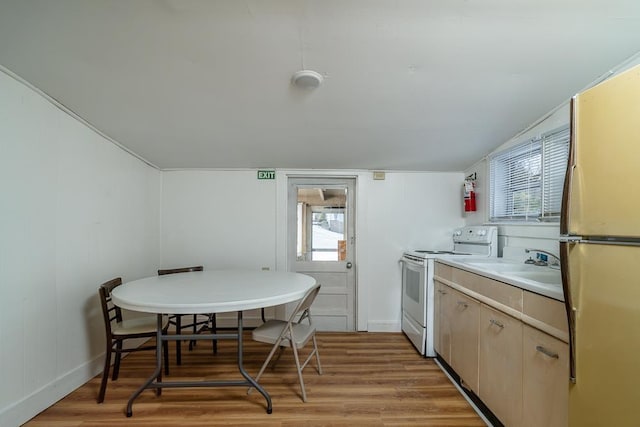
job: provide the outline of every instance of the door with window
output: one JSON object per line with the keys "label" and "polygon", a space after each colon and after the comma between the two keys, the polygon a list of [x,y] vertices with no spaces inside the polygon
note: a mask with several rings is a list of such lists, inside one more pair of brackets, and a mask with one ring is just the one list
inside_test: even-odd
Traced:
{"label": "door with window", "polygon": [[355,179],[326,177],[308,178],[296,178],[290,177],[288,187],[288,253],[290,270],[313,276],[322,287],[312,309],[313,319],[319,330],[330,331],[355,331],[355,271],[354,258],[355,247],[354,222]]}

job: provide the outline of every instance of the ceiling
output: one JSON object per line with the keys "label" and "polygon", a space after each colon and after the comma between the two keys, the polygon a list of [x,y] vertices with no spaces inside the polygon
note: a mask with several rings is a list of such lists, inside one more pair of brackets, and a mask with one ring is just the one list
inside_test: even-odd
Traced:
{"label": "ceiling", "polygon": [[[118,143],[159,168],[290,168],[461,171],[470,165],[640,49],[640,1],[636,0],[195,0],[0,0],[0,65],[46,93]],[[292,86],[291,75],[301,69],[313,69],[325,77],[321,86],[311,91]]]}

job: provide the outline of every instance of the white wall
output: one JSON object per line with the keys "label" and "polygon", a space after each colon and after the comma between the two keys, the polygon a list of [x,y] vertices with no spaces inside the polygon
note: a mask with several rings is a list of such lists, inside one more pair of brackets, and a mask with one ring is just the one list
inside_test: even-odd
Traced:
{"label": "white wall", "polygon": [[[286,227],[280,218],[286,210],[286,193],[279,186],[286,185],[286,171],[278,171],[277,181],[257,181],[255,171],[159,171],[141,162],[54,105],[45,97],[5,74],[0,73],[0,208],[3,220],[0,224],[0,350],[0,425],[19,425],[101,372],[104,349],[103,325],[97,296],[97,285],[118,275],[128,280],[155,274],[156,268],[200,263],[209,268],[242,267],[275,269],[285,262]],[[462,173],[411,173],[389,172],[385,181],[373,181],[371,172],[352,172],[358,178],[357,216],[359,329],[400,331],[400,271],[397,261],[405,248],[441,248],[449,246],[451,230],[462,224],[460,192]]]}
{"label": "white wall", "polygon": [[[557,254],[559,253],[558,239],[559,235],[559,224],[547,224],[499,223],[499,253],[502,254],[503,247],[520,248],[530,247],[547,250]],[[549,112],[522,132],[500,145],[495,151],[500,151],[510,146],[524,142],[548,132],[570,124],[570,101],[568,100]],[[465,214],[466,225],[483,224],[488,222],[489,215],[487,207],[489,203],[488,163],[485,156],[465,171],[465,176],[475,173],[479,176],[477,180],[478,211],[474,213]],[[640,64],[640,52],[622,63],[616,66],[590,84],[585,87],[585,89]]]}
{"label": "white wall", "polygon": [[167,267],[202,264],[207,268],[258,268],[286,269],[286,204],[288,175],[326,175],[353,176],[357,179],[356,202],[356,233],[357,243],[356,258],[358,315],[358,329],[374,331],[400,331],[400,269],[398,261],[403,251],[409,248],[451,248],[451,231],[463,223],[461,212],[462,173],[421,173],[387,172],[385,181],[373,181],[371,172],[349,171],[277,171],[275,180],[257,180],[256,170],[243,171],[173,171],[163,173],[162,266]]}
{"label": "white wall", "polygon": [[206,269],[237,268],[259,269],[263,267],[275,269],[276,249],[276,215],[275,180],[257,180],[257,171],[163,171],[162,208],[162,267],[167,268],[203,264]]}
{"label": "white wall", "polygon": [[[163,171],[162,210],[162,268],[171,268],[196,265],[202,265],[207,269],[241,268],[246,269],[276,268],[276,191],[275,180],[257,180],[257,171],[238,170],[230,171]],[[246,326],[254,326],[259,323],[260,313],[256,310],[244,314]],[[217,315],[219,323],[230,321],[229,326],[233,324],[234,314]],[[268,316],[274,315],[272,311],[267,310]]]}
{"label": "white wall", "polygon": [[[559,250],[558,243],[559,227],[557,223],[540,224],[526,223],[498,223],[499,245],[499,256],[503,256],[503,247],[531,248],[542,249],[558,254]],[[489,184],[488,162],[485,157],[465,171],[466,175],[477,173],[476,183],[478,208],[476,212],[465,214],[466,224],[471,225],[484,224],[488,223],[489,213],[488,209],[489,203]],[[496,151],[501,150],[509,146],[524,142],[548,132],[569,124],[569,106],[568,101],[549,114],[547,118],[524,132],[514,137],[496,149]]]}
{"label": "white wall", "polygon": [[39,94],[4,73],[0,73],[0,290],[0,426],[19,425],[87,381],[101,371],[104,348],[104,330],[97,292],[100,283],[117,276],[132,279],[152,274],[159,263],[160,189],[160,172],[146,165],[59,109]]}
{"label": "white wall", "polygon": [[385,181],[374,181],[370,173],[363,174],[358,184],[358,200],[363,214],[358,217],[357,263],[358,273],[358,308],[366,310],[358,315],[359,327],[370,331],[399,331],[401,318],[401,270],[398,260],[406,249],[452,249],[452,230],[463,225],[462,208],[462,185],[464,177],[462,173],[419,173],[387,172]]}

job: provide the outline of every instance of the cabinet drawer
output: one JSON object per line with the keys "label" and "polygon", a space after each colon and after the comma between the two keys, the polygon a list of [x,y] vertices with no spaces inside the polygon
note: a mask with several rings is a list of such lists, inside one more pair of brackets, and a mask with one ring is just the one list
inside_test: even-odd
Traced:
{"label": "cabinet drawer", "polygon": [[484,277],[477,274],[454,268],[453,273],[452,281],[457,284],[475,292],[499,303],[518,311],[522,311],[523,301],[523,291],[518,288],[499,281]]}
{"label": "cabinet drawer", "polygon": [[481,276],[461,269],[453,269],[452,274],[452,281],[460,286],[464,287],[477,293],[480,286],[479,283]]}
{"label": "cabinet drawer", "polygon": [[451,280],[452,278],[452,273],[453,267],[436,262],[435,265],[434,271],[434,275],[442,278],[447,280]]}
{"label": "cabinet drawer", "polygon": [[524,291],[523,313],[528,316],[562,331],[568,334],[568,329],[567,318],[564,303],[550,298],[526,291]]}

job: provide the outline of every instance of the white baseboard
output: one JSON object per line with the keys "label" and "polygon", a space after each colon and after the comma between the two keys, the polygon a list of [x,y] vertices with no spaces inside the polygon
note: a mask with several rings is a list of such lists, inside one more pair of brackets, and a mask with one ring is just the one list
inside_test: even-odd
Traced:
{"label": "white baseboard", "polygon": [[[5,427],[20,426],[32,418],[84,384],[102,372],[104,360],[104,352],[93,359],[73,369],[8,406],[0,409],[0,426]],[[218,327],[224,327],[237,328],[237,316],[218,316]],[[263,323],[261,317],[245,316],[243,320],[244,327],[255,327]],[[137,343],[133,344],[141,345],[147,339],[142,339]],[[173,354],[170,349],[170,356]]]}
{"label": "white baseboard", "polygon": [[368,332],[401,332],[401,326],[400,322],[394,321],[368,321]]}
{"label": "white baseboard", "polygon": [[[75,368],[8,406],[0,409],[0,426],[6,427],[20,426],[92,379],[97,375],[102,373],[104,362],[105,353],[102,353],[93,359]],[[128,341],[129,345],[136,347],[144,344],[149,338],[142,338]],[[131,353],[127,353],[122,356],[123,360]]]}
{"label": "white baseboard", "polygon": [[0,410],[0,426],[6,426],[8,427],[19,426],[23,424],[87,382],[102,371],[104,360],[104,354],[103,354],[81,365],[59,377],[16,402]]}

